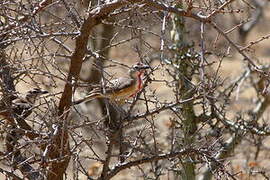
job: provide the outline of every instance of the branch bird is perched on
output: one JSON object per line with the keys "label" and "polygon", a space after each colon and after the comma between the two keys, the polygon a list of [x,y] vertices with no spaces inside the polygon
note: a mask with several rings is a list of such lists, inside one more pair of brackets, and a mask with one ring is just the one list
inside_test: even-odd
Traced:
{"label": "branch bird is perched on", "polygon": [[103,92],[102,88],[96,88],[91,91],[89,95],[88,95],[82,99],[76,101],[72,104],[78,104],[83,102],[92,100],[98,98],[107,98],[114,101],[122,101],[131,97],[135,95],[141,90],[143,82],[143,77],[146,70],[150,68],[150,66],[142,63],[138,63],[134,65],[133,65],[131,69],[129,71],[129,77],[120,77],[116,79],[111,80],[105,87]]}
{"label": "branch bird is perched on", "polygon": [[[32,110],[37,99],[42,95],[48,93],[48,91],[37,88],[33,88],[35,89],[30,90],[26,93],[24,97],[18,97],[12,101],[11,109],[12,111],[16,116],[17,117],[25,118],[31,114]],[[10,116],[9,107],[6,107],[5,103],[2,102],[0,106],[0,115],[5,116]]]}

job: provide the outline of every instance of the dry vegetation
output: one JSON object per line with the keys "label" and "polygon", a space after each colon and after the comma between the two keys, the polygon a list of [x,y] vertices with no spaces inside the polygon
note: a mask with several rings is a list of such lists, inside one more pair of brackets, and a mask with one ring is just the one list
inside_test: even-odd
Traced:
{"label": "dry vegetation", "polygon": [[[1,0],[0,5],[0,125],[1,129],[0,168],[0,179],[97,179],[101,180],[112,179],[118,180],[137,179],[181,179],[185,180],[200,179],[270,179],[269,158],[269,117],[270,93],[269,66],[270,8],[267,0],[188,0],[184,1],[128,0],[103,1],[69,0],[51,1]],[[126,75],[131,66],[138,62],[142,62],[151,66],[145,76],[143,88],[135,96],[128,99],[122,104],[103,98],[75,105],[73,101],[82,98],[95,87],[104,88],[112,79]],[[17,112],[15,99],[24,94],[31,88],[45,88],[49,93],[40,97],[33,107],[22,113]]]}

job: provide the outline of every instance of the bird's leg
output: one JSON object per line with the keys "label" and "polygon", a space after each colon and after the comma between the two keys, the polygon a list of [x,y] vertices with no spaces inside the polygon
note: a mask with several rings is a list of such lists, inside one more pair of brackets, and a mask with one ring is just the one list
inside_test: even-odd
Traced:
{"label": "bird's leg", "polygon": [[[124,142],[124,137],[125,131],[123,127],[123,123],[126,116],[127,116],[127,112],[119,105],[119,101],[112,101],[110,102],[112,105],[119,114],[119,117],[117,119],[117,123],[116,128],[113,134],[114,134],[116,147],[120,148],[119,149],[119,155],[118,157],[120,162],[123,163],[125,161],[126,157],[127,147]],[[123,100],[122,101],[123,103]]]}
{"label": "bird's leg", "polygon": [[115,109],[119,112],[121,118],[122,117],[126,115],[126,111],[122,108],[123,104],[125,104],[125,100],[123,99],[115,101],[111,101],[112,104]]}

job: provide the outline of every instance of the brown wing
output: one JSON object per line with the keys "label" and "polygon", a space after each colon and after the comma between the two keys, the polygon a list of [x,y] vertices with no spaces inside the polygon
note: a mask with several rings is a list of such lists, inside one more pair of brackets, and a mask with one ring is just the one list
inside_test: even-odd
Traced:
{"label": "brown wing", "polygon": [[106,87],[106,93],[115,92],[117,92],[132,86],[135,84],[135,80],[131,78],[125,77],[120,77],[120,78],[109,81],[107,86]]}
{"label": "brown wing", "polygon": [[100,87],[98,88],[93,89],[87,96],[82,99],[75,101],[74,100],[74,104],[78,104],[83,102],[86,101],[97,98],[106,98],[121,99],[127,97],[128,97],[132,94],[133,94],[136,89],[136,82],[134,79],[126,77],[120,77],[120,78],[109,81],[107,85],[105,87],[106,94],[104,95]]}
{"label": "brown wing", "polygon": [[28,117],[31,113],[32,111],[33,105],[22,99],[18,99],[20,98],[17,99],[12,102],[12,107],[13,111],[17,114],[16,115],[22,116],[24,118]]}
{"label": "brown wing", "polygon": [[[125,77],[121,77],[116,79],[111,80],[105,85],[105,89],[106,93],[117,92],[121,90],[129,87],[135,84],[135,80],[131,78]],[[90,94],[97,93],[101,93],[102,95],[102,91],[100,87],[93,89],[90,93]]]}
{"label": "brown wing", "polygon": [[[19,98],[18,96],[18,98],[12,101],[12,106],[9,108],[13,108],[12,109],[16,118],[20,117],[21,118],[25,118],[31,114],[33,105],[31,104],[30,104],[24,100]],[[0,111],[0,115],[2,113],[8,112],[9,107],[2,107],[4,108]]]}

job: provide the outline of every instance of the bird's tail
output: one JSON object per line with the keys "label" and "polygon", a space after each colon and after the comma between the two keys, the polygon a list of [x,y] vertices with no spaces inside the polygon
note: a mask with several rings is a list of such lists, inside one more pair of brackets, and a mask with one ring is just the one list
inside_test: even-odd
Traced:
{"label": "bird's tail", "polygon": [[94,93],[89,95],[88,95],[83,98],[73,102],[73,105],[75,105],[79,104],[83,102],[89,101],[99,98],[107,98],[102,94],[98,93]]}

